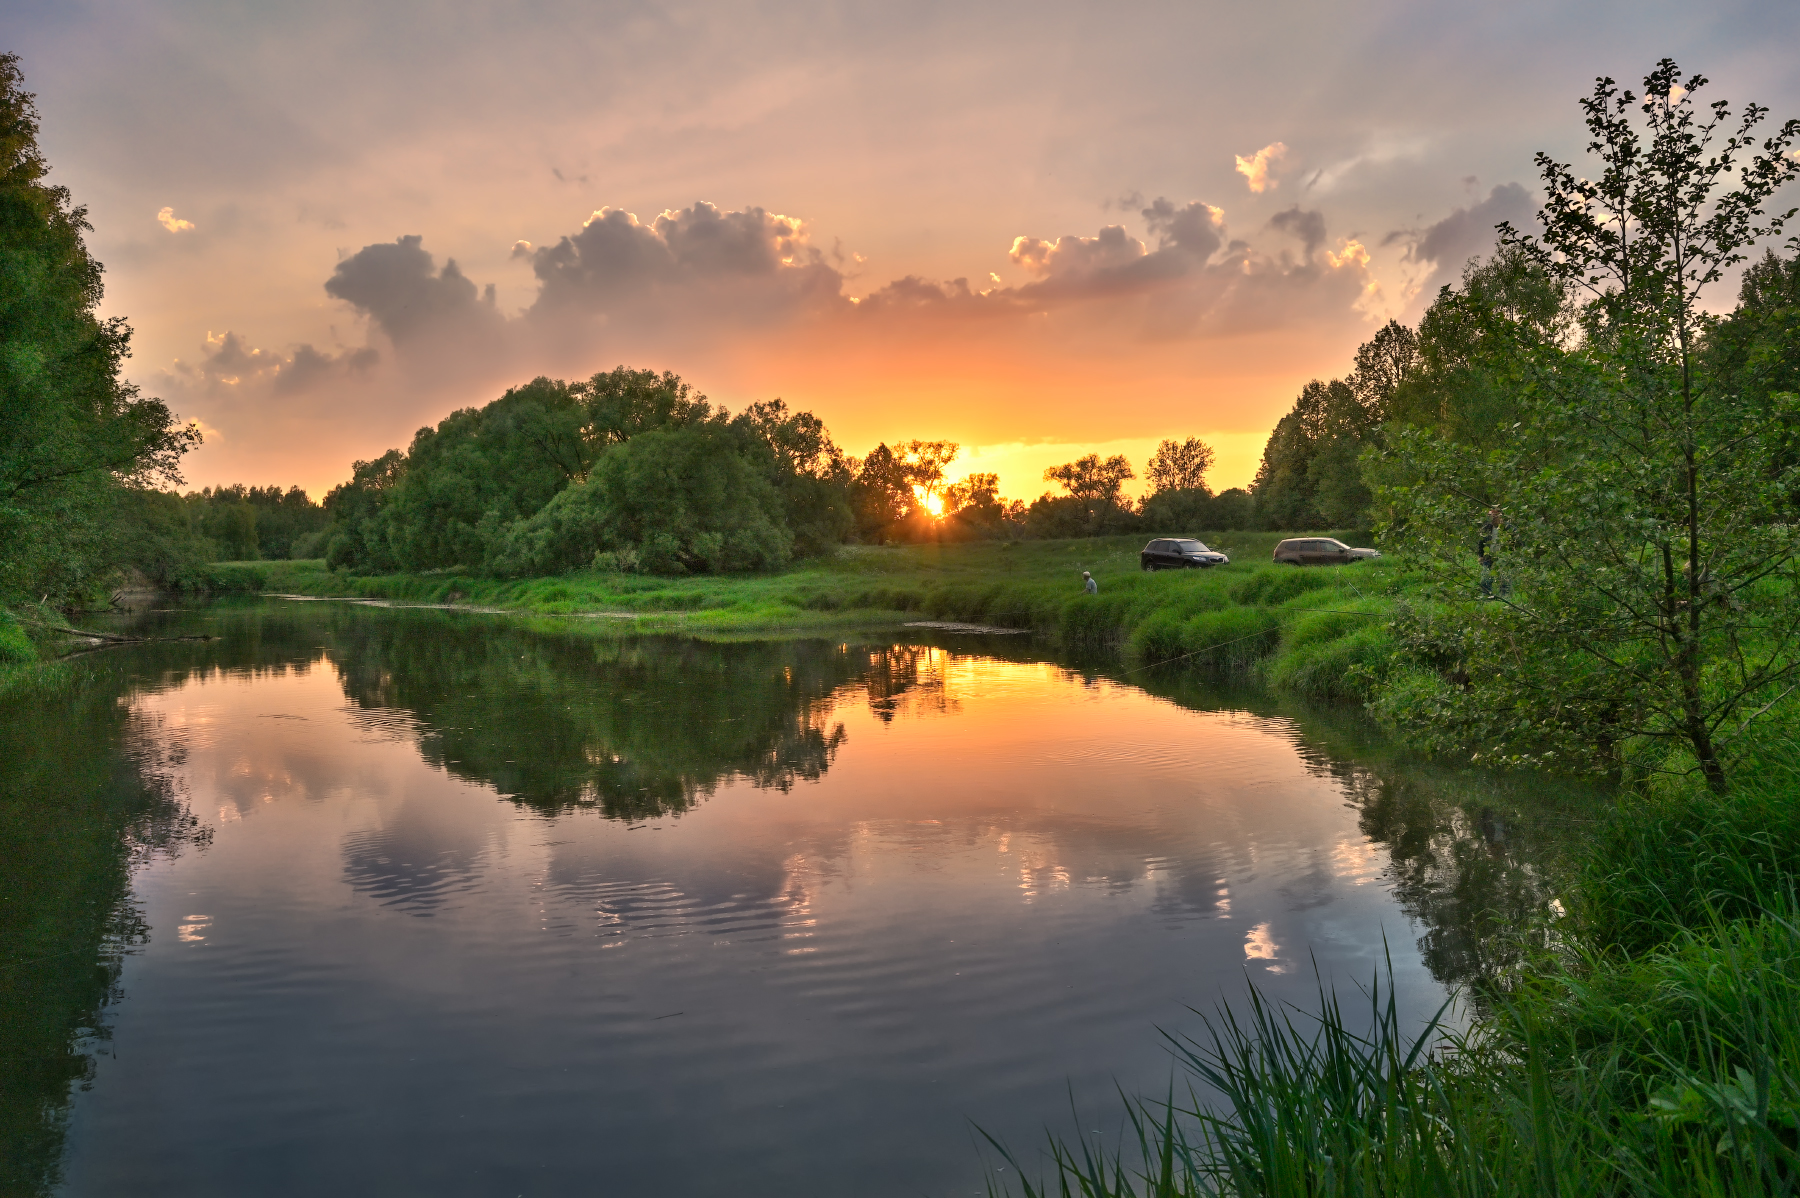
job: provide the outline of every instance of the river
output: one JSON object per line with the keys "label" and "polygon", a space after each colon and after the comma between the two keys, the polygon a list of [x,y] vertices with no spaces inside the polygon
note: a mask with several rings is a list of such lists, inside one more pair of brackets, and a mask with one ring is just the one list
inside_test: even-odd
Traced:
{"label": "river", "polygon": [[1313,1010],[1321,980],[1348,993],[1389,968],[1406,1018],[1420,1025],[1454,987],[1495,966],[1488,933],[1548,902],[1543,864],[1587,796],[1562,784],[1433,767],[1407,757],[1354,714],[1307,711],[1168,671],[1059,660],[1029,639],[907,630],[837,639],[708,644],[453,612],[270,601],[140,613],[135,631],[214,635],[89,654],[85,686],[0,711],[8,904],[0,929],[8,1069],[0,1132],[15,1188],[59,1195],[860,1195],[975,1194],[1011,1175],[982,1132],[1035,1161],[1046,1135],[1116,1139],[1127,1093],[1184,1086],[1158,1033],[1202,1034],[1202,1015],[1257,988]]}

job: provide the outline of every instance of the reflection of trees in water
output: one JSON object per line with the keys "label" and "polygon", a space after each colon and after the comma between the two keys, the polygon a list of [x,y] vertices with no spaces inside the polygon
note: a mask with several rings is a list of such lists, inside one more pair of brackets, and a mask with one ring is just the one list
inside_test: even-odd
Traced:
{"label": "reflection of trees in water", "polygon": [[[1515,933],[1540,921],[1555,889],[1553,870],[1561,845],[1582,828],[1601,792],[1595,786],[1540,776],[1488,774],[1434,765],[1398,750],[1360,712],[1306,709],[1281,702],[1264,692],[1214,689],[1201,678],[1148,671],[1132,678],[1146,689],[1197,710],[1241,710],[1287,725],[1308,771],[1334,780],[1359,816],[1359,828],[1386,858],[1385,872],[1404,911],[1424,928],[1417,945],[1432,975],[1445,983],[1483,985],[1517,961],[1521,947]],[[1302,905],[1304,879],[1292,884]]]}
{"label": "reflection of trees in water", "polygon": [[945,670],[951,656],[942,649],[920,645],[892,645],[866,650],[867,670],[857,683],[866,693],[871,711],[885,724],[900,715],[951,714],[960,709],[960,701],[948,693]]}
{"label": "reflection of trees in water", "polygon": [[0,854],[7,882],[0,904],[0,1194],[46,1193],[56,1184],[71,1088],[92,1079],[94,1050],[108,1038],[105,1010],[118,999],[117,983],[123,954],[146,941],[149,929],[127,894],[134,864],[205,837],[175,791],[173,776],[180,759],[180,742],[118,701],[127,684],[113,662],[90,665],[87,684],[69,693],[12,695],[0,707]]}
{"label": "reflection of trees in water", "polygon": [[842,723],[831,718],[839,703],[865,698],[878,716],[954,709],[943,690],[943,653],[910,646],[869,646],[811,641],[716,644],[668,639],[625,642],[532,634],[507,626],[426,612],[426,628],[413,618],[366,619],[336,631],[328,650],[349,699],[371,713],[404,712],[425,759],[459,777],[489,785],[510,799],[546,810],[591,806],[610,818],[641,819],[686,811],[731,778],[782,791],[823,776],[847,737]]}
{"label": "reflection of trees in water", "polygon": [[1359,808],[1361,830],[1389,852],[1397,900],[1426,929],[1418,942],[1426,964],[1440,981],[1477,983],[1492,979],[1517,960],[1519,944],[1509,933],[1537,921],[1554,894],[1541,863],[1551,854],[1560,830],[1535,819],[1528,797],[1491,780],[1487,786],[1446,785],[1443,778],[1359,770],[1348,786],[1349,799]]}

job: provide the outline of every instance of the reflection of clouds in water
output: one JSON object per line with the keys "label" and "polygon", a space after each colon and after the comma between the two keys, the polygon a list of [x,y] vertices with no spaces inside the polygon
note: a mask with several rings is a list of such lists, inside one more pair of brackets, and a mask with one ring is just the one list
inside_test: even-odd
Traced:
{"label": "reflection of clouds in water", "polygon": [[1381,846],[1367,840],[1352,841],[1345,838],[1332,849],[1331,858],[1337,877],[1354,885],[1363,885],[1378,881],[1387,873],[1387,854]]}
{"label": "reflection of clouds in water", "polygon": [[1272,939],[1271,926],[1268,922],[1263,922],[1250,929],[1246,934],[1244,945],[1245,960],[1267,962],[1266,971],[1272,973],[1285,973],[1285,965],[1277,964],[1279,945]]}
{"label": "reflection of clouds in water", "polygon": [[412,818],[404,807],[400,819],[391,827],[351,833],[344,841],[344,877],[354,890],[413,915],[430,916],[451,896],[478,889],[486,845],[466,843],[466,839],[428,819]]}

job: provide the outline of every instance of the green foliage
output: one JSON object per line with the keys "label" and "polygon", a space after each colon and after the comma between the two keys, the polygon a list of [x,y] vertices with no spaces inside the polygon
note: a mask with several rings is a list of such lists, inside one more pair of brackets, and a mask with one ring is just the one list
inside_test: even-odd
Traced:
{"label": "green foliage", "polygon": [[249,487],[239,484],[189,492],[184,500],[192,510],[192,521],[197,532],[211,540],[219,557],[229,560],[284,559],[307,555],[296,550],[319,546],[329,518],[324,508],[295,485],[284,492],[279,486]]}
{"label": "green foliage", "polygon": [[[1449,593],[1437,613],[1402,630],[1415,656],[1458,680],[1429,697],[1410,676],[1408,696],[1430,700],[1400,715],[1442,717],[1515,758],[1553,753],[1607,766],[1627,742],[1653,746],[1636,757],[1650,768],[1686,757],[1722,793],[1745,723],[1766,711],[1800,667],[1800,609],[1791,600],[1800,578],[1800,524],[1792,518],[1800,461],[1790,448],[1800,394],[1735,390],[1756,362],[1779,364],[1785,351],[1744,349],[1743,337],[1780,323],[1785,272],[1765,262],[1750,288],[1758,312],[1722,323],[1701,308],[1701,292],[1786,218],[1761,212],[1773,192],[1800,172],[1787,149],[1800,135],[1800,121],[1790,121],[1759,146],[1751,134],[1767,113],[1753,104],[1735,121],[1721,102],[1701,115],[1692,94],[1706,83],[1665,60],[1646,79],[1642,100],[1603,79],[1583,105],[1600,168],[1591,179],[1539,155],[1547,193],[1542,241],[1508,232],[1509,258],[1438,304],[1468,350],[1459,377],[1475,381],[1477,419],[1391,426],[1377,471],[1389,535],[1439,574]],[[1494,438],[1492,383],[1507,389],[1518,419]],[[1732,326],[1735,349],[1709,348],[1722,327]],[[1588,299],[1549,315],[1557,294]],[[1504,512],[1478,532],[1481,510],[1491,504]]]}
{"label": "green foliage", "polygon": [[1366,524],[1372,498],[1359,461],[1370,447],[1380,445],[1379,427],[1395,397],[1419,369],[1419,336],[1391,319],[1372,339],[1357,350],[1354,369],[1348,379],[1306,383],[1292,410],[1275,425],[1251,489],[1259,527],[1294,530],[1324,526],[1355,527]]}
{"label": "green foliage", "polygon": [[632,551],[647,572],[662,574],[733,572],[776,569],[791,557],[793,538],[784,521],[780,497],[771,481],[740,452],[734,429],[711,423],[643,433],[603,454],[588,482],[558,493],[540,512],[510,528],[489,558],[489,568],[498,575],[514,577],[559,573],[590,563],[597,551]]}
{"label": "green foliage", "polygon": [[65,597],[84,593],[110,567],[111,517],[118,487],[176,480],[179,457],[200,440],[196,431],[178,426],[163,402],[142,396],[119,376],[131,334],[123,318],[100,319],[101,267],[85,249],[86,210],[73,205],[68,190],[43,182],[50,169],[37,145],[38,119],[32,95],[24,91],[16,54],[0,54],[0,595]]}
{"label": "green foliage", "polygon": [[771,569],[798,553],[819,554],[840,543],[850,530],[849,467],[815,415],[790,411],[780,399],[752,405],[733,420],[674,376],[617,368],[578,385],[540,378],[479,409],[464,409],[416,435],[409,450],[355,465],[352,481],[335,489],[324,502],[332,523],[323,548],[331,569],[370,572],[478,567],[503,577],[562,572],[590,565],[598,552],[610,554],[608,568],[670,573]]}
{"label": "green foliage", "polygon": [[140,572],[149,583],[161,590],[173,592],[195,592],[205,589],[205,567],[218,556],[217,543],[201,531],[196,504],[171,492],[135,488],[120,491],[114,525],[116,537],[115,560]]}

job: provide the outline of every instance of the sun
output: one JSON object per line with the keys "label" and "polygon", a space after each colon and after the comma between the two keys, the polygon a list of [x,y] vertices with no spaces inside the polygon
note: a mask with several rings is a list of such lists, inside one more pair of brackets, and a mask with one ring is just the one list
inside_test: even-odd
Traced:
{"label": "sun", "polygon": [[944,502],[942,497],[936,493],[928,492],[923,488],[915,485],[914,490],[920,505],[934,518],[942,518],[943,514]]}
{"label": "sun", "polygon": [[913,496],[921,507],[931,515],[932,520],[943,520],[943,497],[934,491],[928,491],[914,482],[913,487]]}

